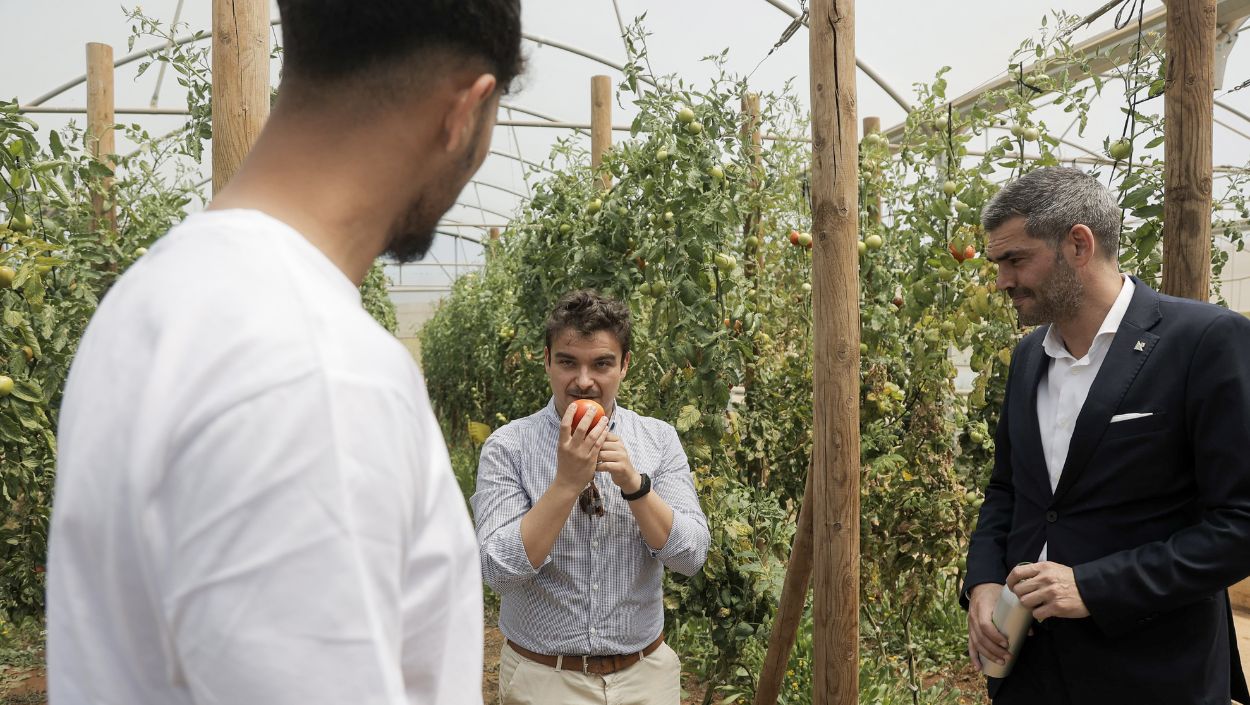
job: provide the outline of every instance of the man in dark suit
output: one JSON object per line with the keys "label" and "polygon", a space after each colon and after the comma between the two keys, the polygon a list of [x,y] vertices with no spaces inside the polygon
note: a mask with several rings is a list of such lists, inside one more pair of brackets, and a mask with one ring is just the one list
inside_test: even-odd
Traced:
{"label": "man in dark suit", "polygon": [[990,619],[1005,584],[1037,620],[1007,678],[988,682],[994,703],[1209,705],[1248,701],[1225,588],[1250,574],[1250,320],[1216,305],[1160,295],[1117,269],[1120,210],[1113,196],[1095,179],[1076,169],[1045,167],[1004,186],[983,211],[988,258],[998,265],[997,287],[1010,296],[1022,325],[1038,325],[1015,349],[995,441],[995,464],[970,547],[961,601],[969,612],[969,653],[974,663],[1007,661],[1009,644]]}

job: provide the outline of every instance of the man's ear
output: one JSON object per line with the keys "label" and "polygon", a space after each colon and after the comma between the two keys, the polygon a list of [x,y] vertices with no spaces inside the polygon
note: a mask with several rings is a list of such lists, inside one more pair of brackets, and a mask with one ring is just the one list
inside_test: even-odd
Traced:
{"label": "man's ear", "polygon": [[628,371],[631,359],[631,353],[626,352],[623,358],[622,363],[622,375],[624,376]]}
{"label": "man's ear", "polygon": [[453,99],[451,109],[444,118],[443,135],[446,151],[453,154],[460,152],[471,142],[477,133],[480,120],[487,118],[485,111],[493,107],[494,103],[491,99],[494,95],[497,83],[495,76],[491,74],[481,74],[468,85],[458,84]]}
{"label": "man's ear", "polygon": [[1068,233],[1068,243],[1073,247],[1073,264],[1085,264],[1094,258],[1096,246],[1096,239],[1089,227],[1083,224],[1075,224]]}

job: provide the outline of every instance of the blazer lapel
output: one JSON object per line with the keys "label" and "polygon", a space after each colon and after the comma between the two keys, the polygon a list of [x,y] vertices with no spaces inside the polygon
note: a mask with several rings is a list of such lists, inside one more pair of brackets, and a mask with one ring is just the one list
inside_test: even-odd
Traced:
{"label": "blazer lapel", "polygon": [[1050,486],[1045,463],[1037,410],[1037,394],[1040,383],[1044,380],[1049,367],[1042,343],[1045,334],[1039,331],[1021,351],[1023,355],[1020,365],[1020,383],[1023,387],[1017,387],[1013,392],[1014,402],[1010,411],[1010,418],[1021,420],[1022,435],[1012,440],[1019,443],[1021,456],[1030,463],[1028,472],[1022,475],[1035,480],[1043,498],[1050,495]]}
{"label": "blazer lapel", "polygon": [[1160,338],[1149,331],[1161,318],[1158,294],[1133,277],[1136,288],[1131,301],[1077,419],[1063,470],[1052,500],[1057,503],[1073,485],[1087,466],[1090,457],[1104,434],[1112,416]]}

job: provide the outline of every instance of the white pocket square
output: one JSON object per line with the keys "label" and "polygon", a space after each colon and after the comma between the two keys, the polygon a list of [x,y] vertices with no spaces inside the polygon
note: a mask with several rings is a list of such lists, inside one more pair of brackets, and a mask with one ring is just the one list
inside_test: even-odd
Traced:
{"label": "white pocket square", "polygon": [[1154,412],[1137,412],[1133,413],[1117,414],[1110,419],[1110,423],[1114,423],[1129,420],[1147,417],[1154,415]]}

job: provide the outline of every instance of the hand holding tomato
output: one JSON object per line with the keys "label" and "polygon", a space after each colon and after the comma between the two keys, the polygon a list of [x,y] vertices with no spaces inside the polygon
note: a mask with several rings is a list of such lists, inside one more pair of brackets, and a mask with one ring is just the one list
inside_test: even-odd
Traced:
{"label": "hand holding tomato", "polygon": [[[590,400],[577,400],[567,407],[561,421],[561,429],[557,452],[557,467],[555,483],[565,484],[570,491],[579,492],[593,479],[600,450],[607,438],[607,418],[601,406]],[[588,413],[587,409],[593,409],[594,413]]]}

